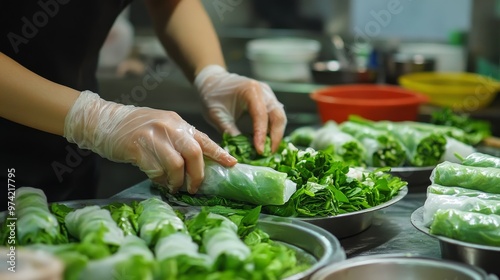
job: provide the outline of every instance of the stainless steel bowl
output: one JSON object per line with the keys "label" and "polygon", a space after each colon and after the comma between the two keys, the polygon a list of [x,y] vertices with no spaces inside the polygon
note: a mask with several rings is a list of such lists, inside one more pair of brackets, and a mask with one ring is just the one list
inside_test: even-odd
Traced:
{"label": "stainless steel bowl", "polygon": [[[294,275],[284,278],[287,280],[308,279],[314,272],[328,264],[340,262],[346,259],[346,254],[339,241],[334,235],[323,229],[312,224],[295,219],[261,214],[259,220],[256,226],[266,232],[272,240],[279,242],[295,250],[299,259],[310,261],[313,265],[306,270]],[[89,205],[95,205],[102,206],[117,202],[126,203],[131,203],[139,200],[122,198],[124,199],[108,199],[80,200],[59,202],[72,208],[82,208]],[[199,211],[200,207],[173,206],[173,208],[188,216]]]}
{"label": "stainless steel bowl", "polygon": [[493,273],[500,276],[500,268],[499,264],[500,254],[500,247],[482,245],[465,242],[441,236],[434,235],[429,232],[429,228],[426,227],[423,222],[423,207],[420,207],[413,212],[411,216],[411,224],[419,230],[429,235],[438,239],[439,241],[441,252],[441,257],[448,260],[456,261],[480,267],[489,273]]}
{"label": "stainless steel bowl", "polygon": [[338,263],[327,266],[315,273],[310,280],[352,280],[367,279],[376,280],[427,279],[438,279],[473,280],[498,279],[493,275],[489,275],[479,268],[472,266],[450,261],[408,254],[390,254],[386,255],[377,255],[357,257]]}
{"label": "stainless steel bowl", "polygon": [[389,206],[399,201],[407,195],[408,191],[408,187],[405,187],[400,190],[398,194],[390,200],[374,207],[350,213],[348,213],[326,217],[296,218],[301,220],[318,226],[328,231],[338,238],[344,238],[358,234],[371,226],[375,212],[381,209]]}

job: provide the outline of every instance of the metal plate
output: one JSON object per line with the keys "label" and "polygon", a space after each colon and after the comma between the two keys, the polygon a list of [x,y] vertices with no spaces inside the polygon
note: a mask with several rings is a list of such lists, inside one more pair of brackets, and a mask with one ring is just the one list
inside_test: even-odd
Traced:
{"label": "metal plate", "polygon": [[[272,240],[282,243],[295,250],[299,259],[312,260],[313,264],[310,268],[300,273],[284,278],[287,280],[306,279],[316,271],[326,265],[342,261],[346,259],[346,255],[338,239],[330,233],[323,229],[314,225],[298,220],[261,214],[257,226],[268,234]],[[142,200],[121,198],[119,199],[107,199],[81,200],[58,202],[72,208],[81,208],[92,205],[104,206],[113,203],[130,203]],[[199,211],[200,207],[173,206],[173,208],[187,215],[195,213]]]}
{"label": "metal plate", "polygon": [[420,187],[426,189],[431,183],[430,176],[435,166],[428,166],[426,167],[392,167],[389,173],[396,177],[400,177],[404,181],[408,182],[408,186],[411,191],[415,190]]}
{"label": "metal plate", "polygon": [[490,273],[493,273],[500,276],[500,267],[497,262],[500,258],[500,247],[483,245],[460,241],[442,236],[434,235],[429,232],[429,228],[426,227],[423,222],[423,207],[420,207],[414,211],[411,216],[411,224],[419,230],[429,235],[438,239],[440,245],[442,258],[461,262],[480,267]]}
{"label": "metal plate", "polygon": [[379,210],[389,206],[399,201],[407,195],[408,191],[408,187],[405,186],[400,190],[398,194],[388,201],[379,205],[366,209],[349,213],[341,214],[334,216],[313,218],[315,217],[307,218],[295,218],[318,226],[330,232],[338,238],[344,238],[355,235],[367,229],[372,224],[374,213]]}

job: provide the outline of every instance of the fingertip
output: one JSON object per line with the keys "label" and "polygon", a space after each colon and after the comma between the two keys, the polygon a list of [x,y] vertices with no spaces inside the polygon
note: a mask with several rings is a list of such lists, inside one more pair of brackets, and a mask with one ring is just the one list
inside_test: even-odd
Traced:
{"label": "fingertip", "polygon": [[258,154],[262,154],[264,151],[265,139],[265,135],[261,134],[263,133],[256,132],[254,136],[254,145],[256,150]]}

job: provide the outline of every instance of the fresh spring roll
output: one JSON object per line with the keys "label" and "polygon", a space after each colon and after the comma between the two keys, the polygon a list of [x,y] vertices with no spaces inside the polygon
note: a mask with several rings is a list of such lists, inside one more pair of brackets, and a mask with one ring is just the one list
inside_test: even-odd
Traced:
{"label": "fresh spring roll", "polygon": [[110,245],[119,246],[122,244],[124,238],[124,234],[117,224],[112,218],[109,210],[103,209],[96,205],[92,205],[77,209],[67,214],[65,218],[65,225],[71,235],[83,242],[88,242],[101,243]]}
{"label": "fresh spring roll", "polygon": [[460,159],[457,156],[457,154],[463,157],[467,156],[475,152],[476,151],[474,147],[455,139],[447,136],[446,139],[446,148],[445,152],[442,157],[441,161],[447,161],[455,163],[461,163]]}
{"label": "fresh spring roll", "polygon": [[138,225],[140,237],[145,240],[148,246],[154,246],[159,239],[179,231],[185,232],[187,230],[183,221],[177,215],[174,209],[167,203],[156,197],[154,197],[141,201],[138,205],[136,211],[138,218]]}
{"label": "fresh spring roll", "polygon": [[289,136],[289,139],[291,143],[297,146],[305,147],[309,147],[314,140],[316,136],[317,130],[319,130],[314,127],[310,126],[303,126],[305,127],[300,127],[291,132]]}
{"label": "fresh spring roll", "polygon": [[421,167],[424,166],[433,166],[439,163],[444,154],[445,154],[447,141],[443,133],[419,130],[411,126],[402,125],[396,122],[384,121],[380,121],[378,122],[374,122],[374,127],[385,130],[392,134],[397,139],[402,143],[405,149],[408,161],[411,166]]}
{"label": "fresh spring roll", "polygon": [[431,184],[427,189],[427,194],[437,194],[455,196],[475,197],[484,200],[500,200],[500,194],[488,193],[476,190],[458,187],[448,186],[443,186],[436,184]]}
{"label": "fresh spring roll", "polygon": [[463,159],[461,163],[463,165],[471,166],[484,167],[489,167],[500,168],[500,158],[495,156],[477,152],[470,154]]}
{"label": "fresh spring roll", "polygon": [[288,201],[291,196],[296,190],[296,184],[287,178],[287,173],[277,171],[269,167],[248,165],[239,163],[232,167],[225,167],[211,160],[205,160],[205,166],[204,170],[205,178],[200,187],[197,193],[200,194],[219,196],[228,199],[251,203],[257,205],[282,205]]}
{"label": "fresh spring roll", "polygon": [[406,160],[406,153],[401,143],[385,131],[373,128],[369,126],[350,121],[347,121],[340,124],[339,127],[342,131],[351,135],[363,144],[366,152],[365,161],[368,166],[377,167],[383,167],[388,166],[393,167],[402,166]]}
{"label": "fresh spring roll", "polygon": [[333,146],[335,153],[341,156],[344,161],[356,166],[363,166],[366,152],[363,144],[350,134],[342,131],[334,121],[328,121],[316,132],[315,136],[310,145],[314,150],[323,150]]}
{"label": "fresh spring roll", "polygon": [[429,231],[432,234],[443,236],[461,241],[484,245],[496,246],[500,246],[500,216],[492,214],[488,215],[486,214],[469,212],[453,209],[441,209],[437,210]]}
{"label": "fresh spring roll", "polygon": [[180,232],[176,232],[159,240],[154,248],[155,257],[159,265],[161,275],[161,279],[178,279],[181,277],[188,279],[192,276],[202,274],[207,275],[212,270],[213,260],[206,254],[200,253],[198,244],[192,240],[192,238],[188,233]]}
{"label": "fresh spring roll", "polygon": [[462,142],[470,145],[474,145],[478,144],[478,140],[476,136],[470,135],[463,130],[457,127],[443,125],[439,125],[428,123],[412,121],[404,121],[399,123],[402,125],[412,127],[422,131],[434,132],[435,133],[440,133],[458,140]]}
{"label": "fresh spring roll", "polygon": [[153,280],[155,276],[153,267],[155,262],[153,254],[147,245],[144,240],[134,235],[129,235],[124,238],[122,243],[117,252],[110,256],[102,259],[89,261],[88,263],[81,273],[78,279],[83,280],[110,279],[122,279],[145,280]]}
{"label": "fresh spring roll", "polygon": [[438,164],[433,170],[430,177],[432,183],[447,186],[456,186],[491,193],[500,194],[500,169],[489,167],[477,167],[458,164],[445,161],[445,162]]}
{"label": "fresh spring roll", "polygon": [[208,216],[209,219],[221,220],[222,221],[218,226],[208,229],[203,235],[202,243],[208,255],[215,261],[222,256],[226,258],[226,262],[233,262],[229,259],[234,258],[239,261],[243,261],[248,258],[251,252],[249,247],[241,240],[237,233],[238,227],[235,223],[222,215],[210,213]]}
{"label": "fresh spring roll", "polygon": [[458,196],[446,195],[441,195],[429,193],[424,204],[423,213],[423,222],[427,227],[432,223],[435,214],[438,209],[454,209],[463,211],[467,212],[471,212],[487,214],[493,214],[500,215],[500,200],[484,200],[477,197]]}
{"label": "fresh spring roll", "polygon": [[67,237],[61,233],[59,224],[56,217],[50,212],[48,205],[47,198],[43,191],[40,189],[29,187],[21,187],[16,190],[15,205],[15,209],[14,214],[16,215],[17,219],[16,229],[17,233],[16,239],[20,245],[26,245],[36,243],[55,244],[67,242]]}

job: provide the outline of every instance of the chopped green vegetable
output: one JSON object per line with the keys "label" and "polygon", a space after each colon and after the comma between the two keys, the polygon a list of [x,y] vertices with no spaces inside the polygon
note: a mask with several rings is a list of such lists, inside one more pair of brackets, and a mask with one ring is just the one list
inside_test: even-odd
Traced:
{"label": "chopped green vegetable", "polygon": [[491,124],[487,121],[482,120],[470,117],[470,114],[454,112],[451,108],[443,108],[443,109],[432,113],[430,122],[437,125],[449,126],[461,129],[462,130],[469,135],[470,143],[472,144],[476,144],[480,142],[487,137],[491,136]]}
{"label": "chopped green vegetable", "polygon": [[488,215],[487,214],[467,212],[454,209],[448,209],[444,210],[440,209],[437,210],[429,232],[432,234],[439,235],[458,240],[483,245],[500,246],[500,216],[492,214]]}
{"label": "chopped green vegetable", "polygon": [[112,218],[123,231],[125,235],[137,235],[138,229],[137,219],[137,215],[135,212],[134,207],[124,203],[112,203],[102,208],[110,211]]}
{"label": "chopped green vegetable", "polygon": [[500,194],[500,168],[467,166],[455,163],[448,162],[444,162],[437,165],[431,173],[431,182],[437,184],[445,186],[454,186],[477,190],[491,193]]}

